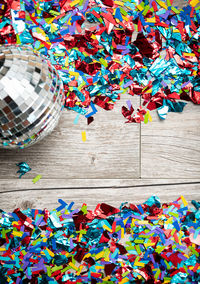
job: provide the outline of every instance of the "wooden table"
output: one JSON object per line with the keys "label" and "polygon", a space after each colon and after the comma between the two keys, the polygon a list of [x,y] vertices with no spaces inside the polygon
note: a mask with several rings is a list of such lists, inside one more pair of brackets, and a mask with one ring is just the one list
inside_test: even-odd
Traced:
{"label": "wooden table", "polygon": [[[44,208],[52,209],[58,205],[57,199],[61,198],[67,202],[75,201],[75,207],[79,207],[83,202],[87,203],[89,208],[93,208],[100,202],[106,202],[112,205],[118,206],[123,202],[129,202],[138,203],[143,202],[152,195],[158,195],[162,202],[173,201],[183,194],[188,201],[193,199],[200,200],[200,106],[188,103],[183,113],[169,113],[166,121],[160,121],[155,110],[152,114],[153,122],[146,124],[126,124],[121,112],[121,106],[126,104],[127,99],[131,100],[135,109],[141,104],[139,96],[132,97],[124,95],[112,112],[107,112],[98,108],[98,112],[95,116],[95,120],[91,125],[87,126],[85,117],[81,118],[76,126],[73,122],[77,113],[64,109],[59,125],[49,137],[37,144],[24,150],[10,151],[4,149],[0,151],[0,208],[7,211],[19,207],[23,209],[30,207],[43,209]],[[33,170],[20,179],[18,177],[16,163],[26,161]],[[43,177],[34,185],[32,179],[39,174]],[[176,0],[173,5],[185,6],[185,2],[181,0]],[[81,134],[85,129],[87,137],[86,142],[82,142]]]}
{"label": "wooden table", "polygon": [[[9,211],[19,207],[23,209],[30,207],[41,209],[45,208],[52,209],[58,205],[57,199],[61,198],[67,202],[75,201],[75,207],[80,207],[83,202],[88,204],[89,208],[93,208],[100,202],[105,202],[117,206],[126,201],[136,203],[143,202],[152,195],[158,195],[162,202],[172,201],[183,195],[189,201],[193,199],[200,201],[200,107],[189,102],[182,113],[169,113],[166,121],[160,121],[156,111],[151,112],[153,122],[146,124],[126,124],[121,112],[121,106],[126,104],[126,100],[130,99],[135,108],[140,105],[140,97],[124,95],[117,104],[113,111],[107,112],[99,108],[94,121],[91,125],[87,126],[86,120],[83,116],[76,126],[73,122],[77,113],[64,109],[59,125],[50,136],[32,147],[22,150],[13,151],[0,149],[0,200],[2,209]],[[26,161],[33,170],[20,179],[18,177],[16,163]],[[38,174],[43,176],[35,185],[31,180]],[[82,141],[81,134],[85,129],[87,137],[86,143]]]}

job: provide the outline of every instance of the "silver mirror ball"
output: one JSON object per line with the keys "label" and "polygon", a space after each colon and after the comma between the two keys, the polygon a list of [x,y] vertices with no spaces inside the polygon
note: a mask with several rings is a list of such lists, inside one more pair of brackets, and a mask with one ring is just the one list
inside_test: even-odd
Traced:
{"label": "silver mirror ball", "polygon": [[56,70],[45,57],[34,51],[29,46],[3,45],[0,48],[0,148],[24,148],[33,144],[40,140],[50,133],[53,130],[57,123],[64,105],[64,94],[62,82]]}

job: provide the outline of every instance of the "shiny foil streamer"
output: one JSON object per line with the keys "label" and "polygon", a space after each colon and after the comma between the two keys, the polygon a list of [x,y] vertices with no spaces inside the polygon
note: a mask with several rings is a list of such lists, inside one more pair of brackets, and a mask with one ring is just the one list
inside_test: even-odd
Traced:
{"label": "shiny foil streamer", "polygon": [[56,70],[45,57],[34,51],[30,47],[11,45],[4,45],[0,47],[0,147],[13,148],[23,148],[33,144],[43,138],[53,130],[57,123],[60,116],[64,103],[64,97],[63,84]]}

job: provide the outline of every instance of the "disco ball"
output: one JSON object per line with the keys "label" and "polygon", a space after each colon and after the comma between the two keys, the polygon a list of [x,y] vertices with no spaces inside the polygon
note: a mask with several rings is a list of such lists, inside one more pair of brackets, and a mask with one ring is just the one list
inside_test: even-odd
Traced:
{"label": "disco ball", "polygon": [[56,70],[45,57],[34,51],[29,47],[23,47],[15,45],[4,45],[0,47],[0,148],[24,148],[33,144],[42,139],[52,131],[56,125],[61,114],[61,111],[64,105],[64,95],[62,82]]}

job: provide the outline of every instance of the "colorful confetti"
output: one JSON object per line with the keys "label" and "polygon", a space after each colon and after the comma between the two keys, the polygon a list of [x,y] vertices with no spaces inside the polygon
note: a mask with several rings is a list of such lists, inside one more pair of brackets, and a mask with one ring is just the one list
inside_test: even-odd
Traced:
{"label": "colorful confetti", "polygon": [[118,209],[104,203],[98,204],[94,211],[88,210],[86,203],[79,209],[72,210],[74,203],[68,204],[59,198],[59,207],[50,212],[46,209],[42,210],[36,209],[29,209],[22,211],[18,208],[11,213],[6,213],[1,210],[0,227],[0,283],[69,283],[114,283],[200,283],[200,202],[192,201],[194,208],[189,209],[187,202],[183,196],[172,202],[161,205],[158,197],[153,196],[144,203],[137,205],[125,203]]}
{"label": "colorful confetti", "polygon": [[32,170],[31,169],[27,163],[25,162],[21,162],[15,165],[19,167],[19,170],[16,172],[20,174],[19,177],[20,178],[28,172]]}
{"label": "colorful confetti", "polygon": [[121,110],[129,123],[147,122],[151,120],[149,111],[157,109],[160,119],[166,119],[168,111],[182,112],[185,105],[182,101],[191,101],[196,104],[200,104],[200,41],[200,10],[197,0],[190,0],[183,8],[179,8],[174,5],[172,0],[161,1],[121,0],[67,0],[46,1],[21,0],[9,1],[1,0],[0,7],[0,44],[10,43],[27,44],[48,57],[59,73],[64,83],[66,99],[65,104],[66,108],[71,109],[82,115],[86,116],[88,124],[92,122],[97,109],[95,105],[107,110],[112,110],[116,102],[122,97],[124,93],[128,93],[132,96],[142,96],[142,111],[133,108],[128,110],[132,113],[127,113],[126,106]]}

